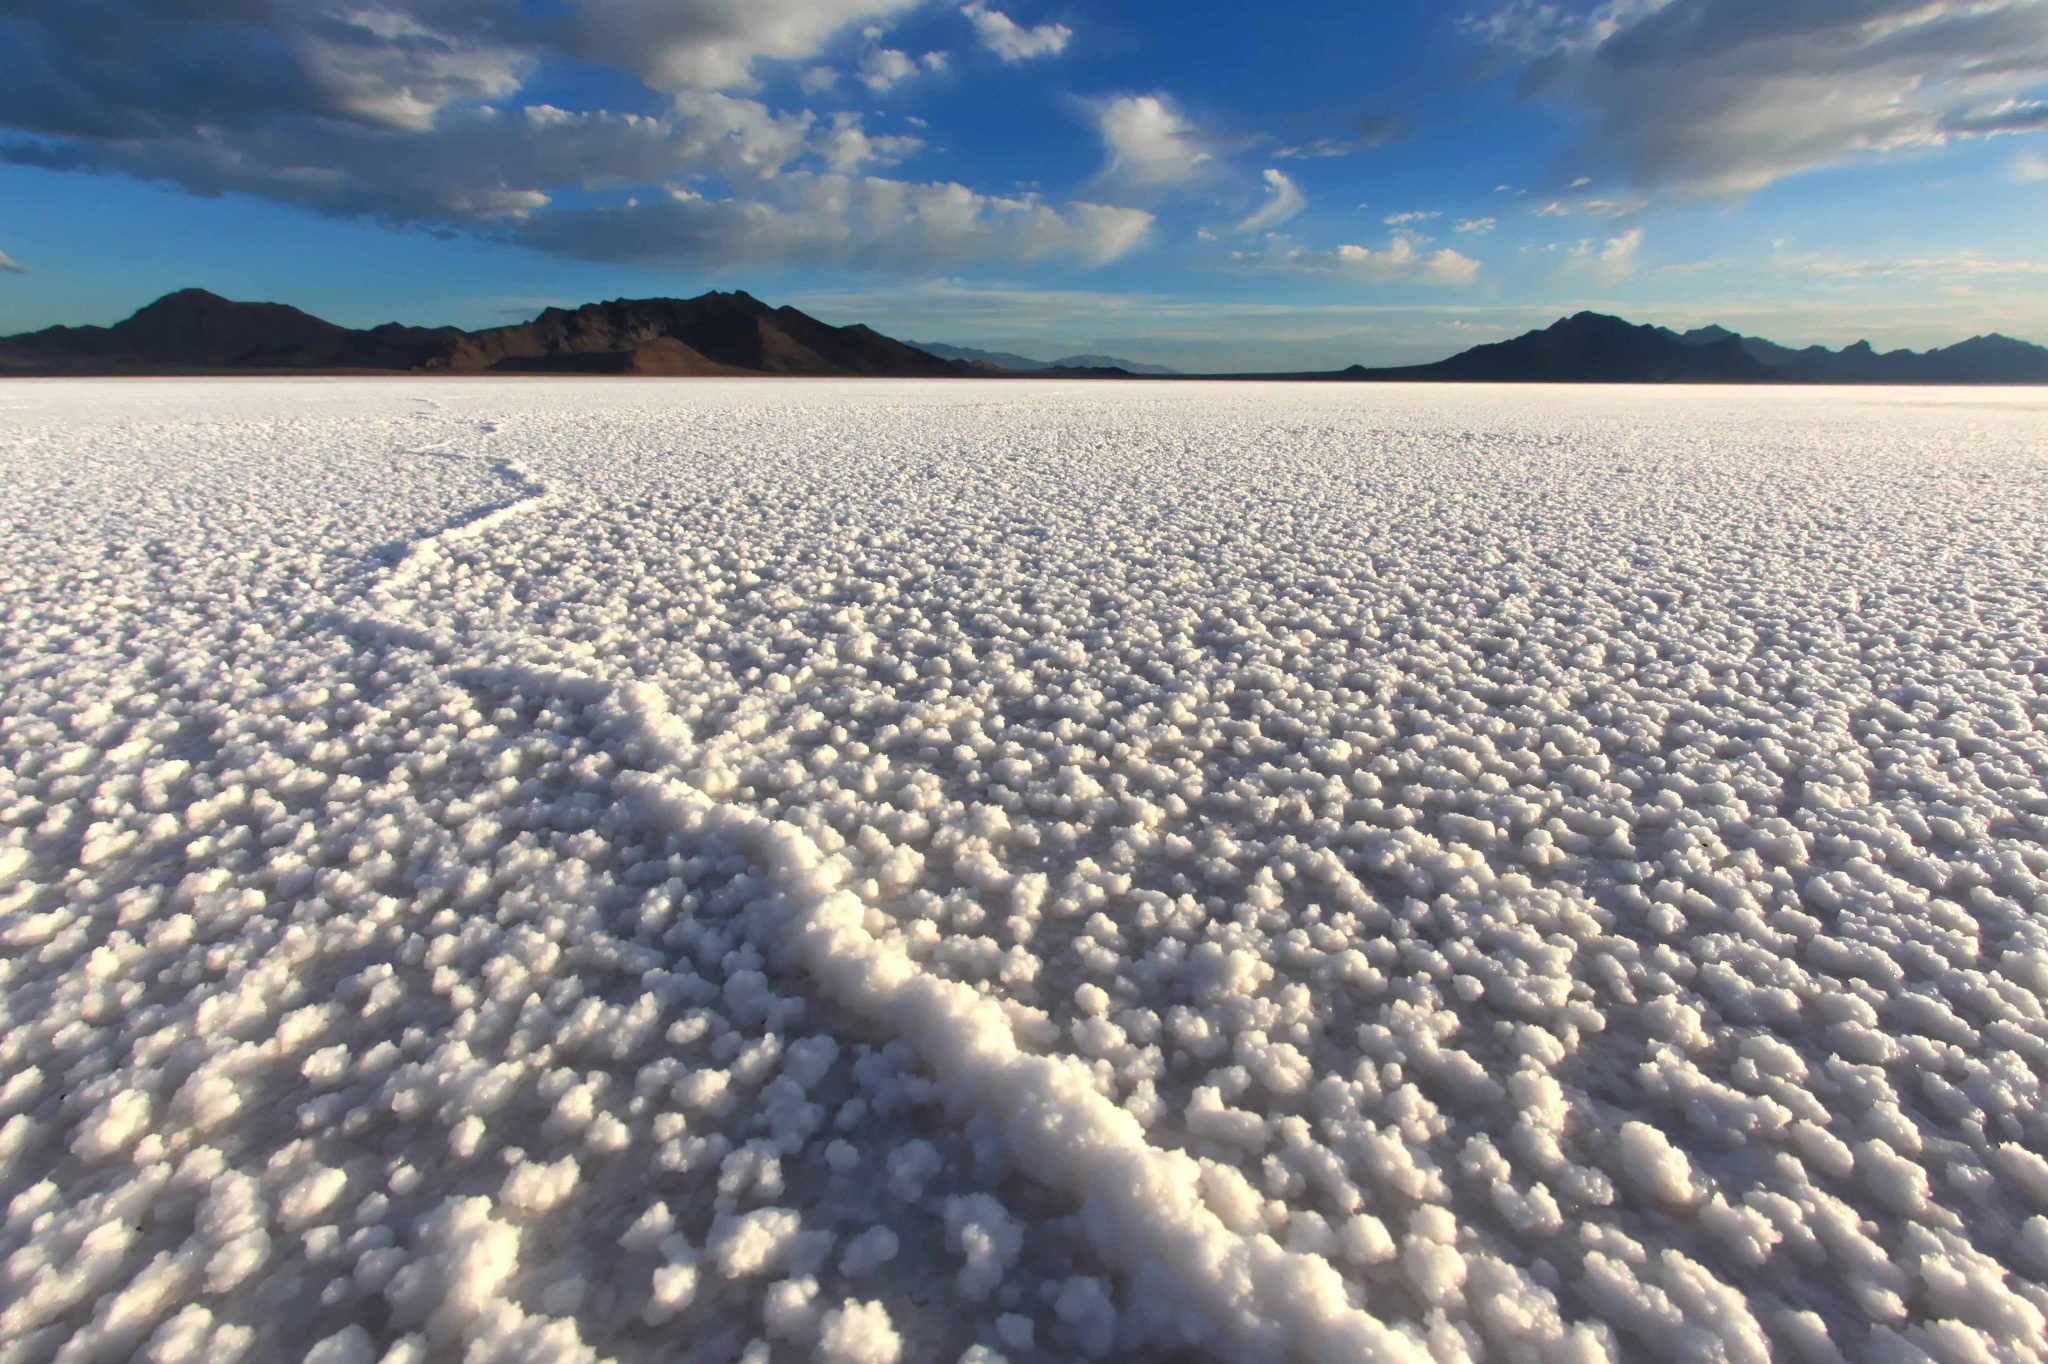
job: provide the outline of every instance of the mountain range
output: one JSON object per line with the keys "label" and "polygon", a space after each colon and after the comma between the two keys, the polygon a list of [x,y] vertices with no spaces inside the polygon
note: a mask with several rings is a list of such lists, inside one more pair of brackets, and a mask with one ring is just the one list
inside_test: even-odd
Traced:
{"label": "mountain range", "polygon": [[0,339],[0,372],[127,373],[246,371],[405,371],[435,373],[527,372],[683,376],[764,374],[827,376],[951,377],[963,368],[862,326],[833,327],[790,307],[774,308],[743,292],[713,292],[691,299],[612,300],[568,310],[549,307],[529,322],[474,331],[386,324],[365,330],[346,329],[285,305],[233,302],[194,288],[165,296],[111,327],[59,327]]}
{"label": "mountain range", "polygon": [[1118,369],[1134,375],[1177,376],[1181,373],[1169,367],[1100,354],[1076,354],[1049,361],[1032,359],[1013,352],[987,350],[935,342],[911,340],[908,344],[943,358],[1015,372],[1058,370]]}
{"label": "mountain range", "polygon": [[[1077,355],[1046,363],[1003,352],[897,341],[863,325],[830,326],[792,307],[773,307],[744,292],[712,292],[690,299],[618,300],[545,310],[528,322],[479,330],[387,324],[367,329],[348,329],[282,304],[233,302],[200,289],[168,294],[111,327],[55,327],[0,339],[0,375],[286,372],[539,373],[674,376],[749,375],[917,377],[1191,377],[1106,356]],[[1877,350],[1864,340],[1837,351],[1814,345],[1800,350],[1714,326],[1680,332],[1582,311],[1543,328],[1425,365],[1242,377],[1361,381],[2048,384],[2048,348],[1992,333],[1926,352]]]}

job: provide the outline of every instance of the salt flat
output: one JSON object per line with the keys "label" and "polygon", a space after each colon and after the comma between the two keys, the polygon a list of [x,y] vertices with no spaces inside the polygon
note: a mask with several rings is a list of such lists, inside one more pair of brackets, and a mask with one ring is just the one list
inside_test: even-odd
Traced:
{"label": "salt flat", "polygon": [[0,1207],[0,1360],[1039,1360],[2039,1360],[2048,1261],[2048,392],[1976,390],[1512,389],[1173,384],[254,380],[0,385]]}

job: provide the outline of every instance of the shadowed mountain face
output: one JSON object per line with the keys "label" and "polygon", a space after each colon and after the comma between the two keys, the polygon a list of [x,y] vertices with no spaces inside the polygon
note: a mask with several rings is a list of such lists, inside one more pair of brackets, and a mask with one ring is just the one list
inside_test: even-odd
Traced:
{"label": "shadowed mountain face", "polygon": [[472,333],[426,363],[427,368],[464,372],[495,370],[628,372],[682,374],[752,373],[829,376],[944,377],[962,372],[958,366],[862,326],[832,327],[790,307],[772,308],[744,292],[712,293],[691,299],[618,300],[586,305],[573,311],[550,308],[532,322]]}
{"label": "shadowed mountain face", "polygon": [[168,295],[112,327],[58,328],[0,339],[0,367],[16,372],[113,373],[225,370],[415,370],[456,373],[529,372],[686,375],[751,374],[840,376],[939,377],[962,373],[963,367],[885,337],[864,326],[833,327],[792,308],[772,308],[745,293],[709,293],[694,299],[617,300],[568,310],[550,308],[531,322],[473,332],[390,324],[367,330],[346,329],[285,305],[232,302],[199,289]]}

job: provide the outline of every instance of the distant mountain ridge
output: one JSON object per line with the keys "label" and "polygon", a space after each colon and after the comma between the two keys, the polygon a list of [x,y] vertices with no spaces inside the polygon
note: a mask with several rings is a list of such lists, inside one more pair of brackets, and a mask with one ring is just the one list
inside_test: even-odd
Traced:
{"label": "distant mountain ridge", "polygon": [[943,358],[1021,372],[1029,372],[1056,369],[1119,369],[1135,375],[1178,376],[1181,372],[1166,366],[1134,361],[1113,356],[1088,353],[1065,356],[1051,361],[1036,360],[1013,352],[993,351],[934,342],[912,340],[908,344]]}
{"label": "distant mountain ridge", "polygon": [[[344,328],[284,304],[233,302],[202,290],[188,289],[165,296],[111,327],[54,327],[0,339],[0,375],[255,372],[547,373],[669,376],[726,375],[1062,378],[1194,377],[1107,356],[1079,355],[1044,363],[1014,354],[898,341],[863,325],[832,326],[791,307],[773,307],[742,291],[707,293],[691,299],[617,299],[572,309],[548,308],[528,322],[476,330],[388,323],[367,329]],[[1512,339],[1483,344],[1432,364],[1329,372],[1231,376],[1371,381],[1700,383],[2048,384],[2048,348],[1995,333],[1932,350],[1879,352],[1865,340],[1837,351],[1818,346],[1795,349],[1712,325],[1682,332],[1582,311]]]}
{"label": "distant mountain ridge", "polygon": [[1679,333],[1668,328],[1634,324],[1610,315],[1584,311],[1505,341],[1480,345],[1433,364],[1371,369],[1356,365],[1336,376],[1355,380],[1504,382],[1947,384],[2048,384],[2048,348],[1994,334],[1923,352],[1902,349],[1879,354],[1865,341],[1835,352],[1819,346],[1796,349],[1713,325]]}
{"label": "distant mountain ridge", "polygon": [[1500,342],[1479,345],[1434,364],[1370,370],[1358,365],[1342,373],[1353,378],[1482,382],[1764,382],[1772,378],[1770,368],[1747,353],[1734,336],[1688,344],[1662,329],[1583,311],[1543,329]]}
{"label": "distant mountain ridge", "polygon": [[1817,345],[1796,349],[1759,338],[1742,336],[1719,326],[1708,326],[1681,333],[1658,329],[1688,346],[1721,345],[1732,338],[1747,354],[1771,369],[1814,382],[1858,384],[1863,383],[2048,383],[2048,349],[1996,333],[1975,336],[1950,346],[1922,352],[1901,349],[1880,353],[1865,339],[1836,351]]}

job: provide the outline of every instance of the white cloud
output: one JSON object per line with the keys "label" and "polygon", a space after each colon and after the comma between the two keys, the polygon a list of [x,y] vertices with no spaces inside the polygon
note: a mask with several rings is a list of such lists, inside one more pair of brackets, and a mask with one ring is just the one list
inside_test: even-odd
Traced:
{"label": "white cloud", "polygon": [[1597,244],[1589,238],[1576,243],[1567,254],[1563,272],[1593,279],[1603,283],[1617,283],[1633,275],[1638,268],[1637,254],[1644,238],[1644,231],[1639,226]]}
{"label": "white cloud", "polygon": [[1152,189],[1184,183],[1206,173],[1213,157],[1202,145],[1199,133],[1164,95],[1151,94],[1112,98],[1095,105],[1096,125],[1108,156],[1102,173],[1105,181],[1127,189]]}
{"label": "white cloud", "polygon": [[1029,27],[1021,26],[1001,11],[989,9],[977,0],[971,0],[961,10],[970,20],[982,45],[1006,63],[1018,63],[1040,57],[1057,55],[1065,49],[1072,36],[1072,30],[1064,24],[1050,23]]}
{"label": "white cloud", "polygon": [[1409,238],[1398,236],[1380,250],[1349,244],[1326,251],[1289,247],[1278,241],[1263,251],[1232,253],[1231,260],[1242,268],[1324,276],[1360,282],[1411,282],[1454,287],[1469,285],[1477,279],[1481,263],[1450,248],[1425,253]]}
{"label": "white cloud", "polygon": [[21,264],[9,256],[4,252],[0,252],[0,273],[27,274],[29,268]]}
{"label": "white cloud", "polygon": [[1400,227],[1411,226],[1434,219],[1441,216],[1440,211],[1429,211],[1411,210],[1388,215],[1382,220],[1385,225],[1392,227]]}
{"label": "white cloud", "polygon": [[1235,231],[1248,234],[1270,230],[1292,219],[1306,207],[1306,197],[1295,182],[1280,170],[1270,168],[1264,171],[1264,179],[1268,189],[1267,198],[1261,206],[1235,226]]}
{"label": "white cloud", "polygon": [[578,0],[571,29],[582,55],[630,71],[655,89],[747,89],[756,84],[755,64],[764,59],[799,61],[815,57],[829,41],[852,26],[890,17],[914,7],[918,0]]}
{"label": "white cloud", "polygon": [[886,91],[917,73],[919,69],[917,62],[903,51],[873,46],[863,54],[859,67],[859,78],[872,92]]}
{"label": "white cloud", "polygon": [[1093,267],[1125,254],[1143,240],[1153,224],[1152,214],[1085,202],[1055,208],[1035,198],[991,196],[955,183],[919,183],[873,177],[795,172],[765,183],[748,198],[706,198],[683,190],[644,204],[550,213],[521,224],[514,239],[559,254],[648,265],[708,267],[801,262],[922,271],[986,259],[1033,261],[1058,258]]}
{"label": "white cloud", "polygon": [[2028,152],[2016,158],[2009,168],[2009,178],[2017,184],[2034,184],[2048,182],[2048,159],[2037,152]]}
{"label": "white cloud", "polygon": [[1826,4],[1766,4],[1748,0],[1612,0],[1585,14],[1530,0],[1518,0],[1467,27],[1487,41],[1528,60],[1523,89],[1589,108],[1596,129],[1584,153],[1618,159],[1641,189],[1724,195],[1748,194],[1786,176],[1890,151],[2048,125],[2048,106],[2022,98],[2048,76],[2048,6],[2037,0],[1833,0]]}
{"label": "white cloud", "polygon": [[1458,220],[1454,226],[1454,231],[1461,234],[1484,234],[1493,231],[1497,225],[1497,220],[1491,216]]}

